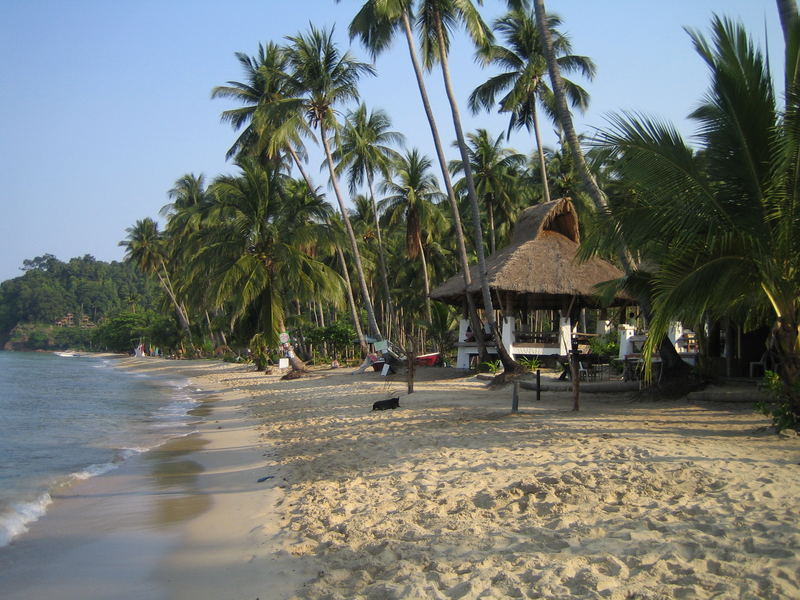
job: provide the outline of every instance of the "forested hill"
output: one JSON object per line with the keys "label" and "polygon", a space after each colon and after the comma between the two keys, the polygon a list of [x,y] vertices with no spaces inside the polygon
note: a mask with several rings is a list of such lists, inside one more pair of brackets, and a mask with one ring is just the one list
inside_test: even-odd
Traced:
{"label": "forested hill", "polygon": [[17,325],[33,323],[51,325],[69,323],[79,327],[82,321],[87,327],[97,323],[104,317],[119,311],[150,308],[159,292],[131,264],[99,261],[89,254],[63,263],[51,254],[46,255],[23,261],[23,275],[0,283],[0,347],[8,340],[11,332]]}

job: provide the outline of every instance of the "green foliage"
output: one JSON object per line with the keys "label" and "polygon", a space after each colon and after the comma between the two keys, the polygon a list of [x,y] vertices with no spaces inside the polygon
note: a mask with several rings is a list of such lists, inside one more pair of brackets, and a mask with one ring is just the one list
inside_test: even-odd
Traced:
{"label": "green foliage", "polygon": [[262,333],[256,333],[251,339],[249,344],[252,357],[254,361],[257,370],[261,370],[265,369],[270,360],[269,347],[269,337]]}
{"label": "green foliage", "polygon": [[103,350],[129,353],[142,340],[149,345],[158,347],[164,351],[176,348],[179,342],[179,338],[175,324],[173,320],[153,311],[145,312],[122,312],[112,317],[108,318],[94,330],[93,341],[96,347]]}
{"label": "green foliage", "polygon": [[[23,275],[0,283],[0,343],[9,339],[11,330],[19,324],[38,323],[46,327],[70,313],[76,315],[76,321],[84,314],[96,323],[108,315],[123,310],[154,306],[157,300],[154,286],[131,266],[123,263],[98,261],[89,255],[63,262],[49,254],[39,257],[23,260]],[[79,340],[85,340],[87,336],[75,334]],[[62,340],[71,334],[61,333]]]}
{"label": "green foliage", "polygon": [[457,320],[455,310],[450,306],[440,302],[434,302],[431,306],[431,321],[423,324],[427,330],[428,337],[436,349],[444,356],[447,352],[453,348],[457,340]]}
{"label": "green foliage", "polygon": [[540,369],[541,365],[541,361],[537,358],[531,357],[522,357],[517,359],[517,362],[521,365],[526,368],[531,372],[535,372],[536,370]]}
{"label": "green foliage", "polygon": [[481,366],[487,371],[492,374],[496,374],[500,372],[503,368],[502,362],[499,360],[495,360],[493,361],[488,361],[484,362]]}
{"label": "green foliage", "polygon": [[619,344],[618,337],[613,331],[604,335],[590,338],[589,343],[590,350],[594,354],[602,356],[617,357],[619,354]]}
{"label": "green foliage", "polygon": [[767,370],[762,381],[763,388],[772,399],[767,401],[760,401],[756,403],[756,410],[767,416],[771,417],[775,429],[779,432],[785,429],[793,429],[797,430],[800,425],[798,418],[792,408],[792,396],[800,395],[800,383],[796,383],[793,390],[788,390],[777,373]]}
{"label": "green foliage", "polygon": [[327,343],[333,351],[334,355],[340,354],[345,348],[357,345],[357,334],[353,326],[347,321],[338,321],[325,327],[317,327],[312,329],[305,333],[304,338],[307,343],[319,345],[320,344]]}

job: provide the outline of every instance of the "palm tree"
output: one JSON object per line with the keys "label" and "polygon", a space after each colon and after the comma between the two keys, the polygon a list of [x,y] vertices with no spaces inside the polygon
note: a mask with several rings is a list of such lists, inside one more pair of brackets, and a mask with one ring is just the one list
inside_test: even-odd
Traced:
{"label": "palm tree", "polygon": [[377,339],[382,337],[368,289],[354,232],[348,216],[336,173],[329,137],[329,132],[338,129],[335,106],[358,99],[357,83],[361,76],[375,74],[372,66],[358,61],[348,52],[342,54],[333,42],[332,31],[319,30],[312,26],[307,34],[299,34],[287,38],[291,45],[287,49],[287,65],[290,70],[286,74],[285,83],[292,96],[278,103],[292,111],[299,110],[304,113],[310,126],[318,130],[325,154],[331,181],[350,244],[371,332]]}
{"label": "palm tree", "polygon": [[[470,145],[469,158],[477,192],[487,210],[490,245],[490,253],[496,252],[496,217],[512,223],[519,204],[518,195],[515,190],[519,181],[518,175],[523,168],[526,160],[525,156],[502,146],[502,134],[493,140],[489,136],[488,130],[479,129],[474,133],[467,133]],[[453,174],[464,171],[462,161],[451,161],[450,168]],[[456,183],[456,190],[467,187],[463,179]]]}
{"label": "palm tree", "polygon": [[363,102],[356,110],[348,113],[338,139],[338,146],[333,155],[338,175],[347,170],[350,193],[355,194],[358,188],[366,181],[373,209],[378,246],[378,258],[388,315],[388,321],[391,322],[393,310],[386,269],[385,255],[374,190],[374,177],[376,173],[389,178],[391,162],[399,157],[398,153],[388,144],[402,144],[405,138],[401,133],[390,130],[391,122],[387,114],[381,110],[369,111]]}
{"label": "palm tree", "polygon": [[[337,275],[314,256],[314,250],[326,234],[318,222],[325,217],[325,205],[319,202],[293,201],[285,196],[285,178],[276,168],[260,166],[253,158],[240,161],[241,176],[219,176],[209,189],[213,200],[206,213],[203,227],[199,230],[200,250],[194,258],[194,277],[206,280],[212,303],[216,306],[228,305],[232,310],[231,318],[235,321],[254,313],[258,328],[270,345],[277,345],[286,321],[286,296],[302,300],[323,298],[336,302],[341,296],[341,281]],[[294,370],[303,370],[303,364],[294,354],[290,345],[288,355]]]}
{"label": "palm tree", "polygon": [[405,250],[409,259],[420,258],[425,294],[426,320],[431,322],[430,282],[425,251],[425,239],[435,228],[435,223],[442,220],[442,215],[437,203],[442,197],[435,178],[430,172],[432,164],[429,158],[420,155],[419,150],[413,149],[395,163],[396,182],[388,179],[382,186],[382,191],[388,195],[382,200],[381,205],[390,226],[396,226],[401,223],[405,223]]}
{"label": "palm tree", "polygon": [[660,263],[653,275],[653,308],[647,352],[652,353],[659,335],[665,332],[671,319],[695,322],[703,315],[715,318],[742,313],[750,323],[773,319],[772,340],[780,361],[779,369],[794,425],[800,424],[800,219],[800,188],[796,165],[800,163],[800,77],[800,22],[794,18],[789,25],[786,59],[787,79],[786,110],[779,112],[767,62],[753,46],[743,28],[716,16],[712,22],[712,42],[695,32],[690,32],[695,48],[710,69],[711,86],[702,103],[691,115],[699,124],[700,152],[694,153],[671,125],[632,114],[614,117],[611,129],[602,134],[601,141],[622,157],[620,168],[626,182],[634,184],[636,202],[616,207],[612,215],[627,244],[635,250],[653,253],[654,240],[659,241],[656,258]]}
{"label": "palm tree", "polygon": [[119,242],[119,246],[125,247],[125,260],[134,264],[142,272],[149,275],[156,275],[160,285],[170,299],[176,312],[181,328],[191,343],[191,335],[189,319],[185,309],[176,294],[167,264],[167,249],[157,223],[150,217],[137,221],[134,226],[126,229],[127,239]]}
{"label": "palm tree", "polygon": [[[542,47],[542,41],[536,26],[535,15],[528,10],[515,9],[493,23],[493,30],[503,35],[506,46],[493,44],[479,53],[483,63],[501,68],[503,72],[491,78],[476,88],[469,97],[469,106],[474,113],[482,109],[491,109],[497,101],[501,112],[510,113],[509,133],[524,126],[529,132],[533,129],[543,182],[545,203],[550,201],[550,195],[544,153],[542,147],[537,106],[541,106],[550,120],[557,121],[553,95],[544,77],[547,72],[547,66]],[[595,65],[588,57],[571,54],[571,44],[568,38],[556,29],[562,23],[558,16],[551,14],[547,16],[547,26],[551,33],[556,60],[563,73],[578,72],[588,79],[592,79],[595,72]],[[573,107],[585,110],[588,103],[588,94],[582,87],[567,79],[563,79],[565,91]]]}
{"label": "palm tree", "polygon": [[[433,140],[442,178],[450,207],[458,254],[465,291],[471,284],[470,266],[458,202],[453,187],[444,151],[425,84],[422,67],[417,54],[412,25],[414,18],[412,0],[367,0],[351,22],[349,30],[351,40],[357,36],[374,59],[389,47],[392,39],[397,31],[402,31],[405,39],[421,99]],[[479,320],[472,295],[466,294],[470,320],[483,356],[484,353],[482,327]]]}
{"label": "palm tree", "polygon": [[493,40],[491,32],[481,18],[474,4],[469,0],[420,0],[419,13],[417,17],[417,27],[422,39],[422,52],[426,67],[431,68],[436,62],[440,65],[444,84],[449,104],[464,172],[464,176],[473,220],[474,235],[484,312],[492,333],[499,357],[503,364],[507,374],[523,371],[522,367],[514,361],[505,347],[495,319],[493,303],[488,283],[480,215],[480,209],[469,159],[469,154],[461,123],[460,112],[453,88],[448,59],[449,39],[446,33],[455,23],[462,23],[473,42],[480,48],[489,46]]}
{"label": "palm tree", "polygon": [[301,113],[292,106],[279,103],[287,97],[284,73],[287,68],[286,50],[271,41],[266,46],[259,44],[257,56],[252,57],[240,52],[234,53],[245,74],[245,82],[229,81],[228,85],[212,88],[212,98],[230,98],[244,105],[239,108],[223,111],[221,119],[242,132],[226,154],[227,158],[245,154],[258,156],[261,161],[269,161],[277,165],[281,164],[284,153],[289,155],[310,188],[314,189],[310,179],[303,166],[305,153],[302,137],[313,137]]}

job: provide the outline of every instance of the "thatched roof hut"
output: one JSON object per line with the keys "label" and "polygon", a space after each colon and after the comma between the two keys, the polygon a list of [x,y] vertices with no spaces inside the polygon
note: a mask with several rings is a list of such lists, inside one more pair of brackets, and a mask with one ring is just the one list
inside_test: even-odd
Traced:
{"label": "thatched roof hut", "polygon": [[[526,208],[521,214],[514,229],[510,244],[486,258],[489,287],[502,299],[502,306],[524,309],[565,309],[577,300],[580,305],[587,306],[598,305],[595,284],[622,277],[623,273],[617,267],[599,258],[593,258],[585,262],[579,262],[576,255],[580,241],[578,222],[573,203],[567,198]],[[463,276],[459,274],[452,277],[431,292],[431,298],[461,307],[464,300]],[[471,267],[472,281],[468,291],[474,295],[477,303],[481,304],[480,283],[477,265]],[[618,304],[630,301],[627,296],[619,295],[613,303]]]}

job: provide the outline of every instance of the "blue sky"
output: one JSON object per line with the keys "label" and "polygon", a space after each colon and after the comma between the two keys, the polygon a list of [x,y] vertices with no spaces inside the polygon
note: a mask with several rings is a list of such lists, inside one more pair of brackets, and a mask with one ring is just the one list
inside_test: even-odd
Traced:
{"label": "blue sky", "polygon": [[[205,174],[208,180],[219,174],[236,172],[224,156],[235,134],[218,120],[221,111],[234,106],[225,100],[210,100],[210,88],[242,77],[233,52],[255,53],[258,42],[275,41],[307,29],[310,19],[319,27],[336,25],[336,38],[360,59],[369,60],[357,43],[350,46],[345,30],[361,1],[303,0],[215,0],[0,0],[0,276],[0,280],[18,276],[22,260],[50,252],[62,260],[89,253],[101,260],[121,260],[125,229],[144,216],[156,217],[176,179],[189,172]],[[773,69],[780,69],[781,30],[773,0],[546,0],[547,9],[561,15],[575,53],[591,56],[599,68],[595,80],[584,84],[593,98],[588,113],[576,119],[577,130],[588,133],[604,125],[606,114],[621,110],[637,110],[673,121],[688,137],[693,129],[685,118],[702,96],[707,86],[706,69],[694,52],[683,26],[706,32],[713,12],[742,21],[761,44],[767,35]],[[361,93],[366,105],[385,109],[411,146],[433,156],[432,144],[404,46],[398,43],[376,62],[378,77],[362,82]],[[470,115],[465,97],[491,73],[477,66],[467,41],[458,38],[452,49],[451,65],[466,130],[483,127],[498,135],[507,125],[506,117],[493,114]],[[454,139],[439,73],[434,71],[427,82],[444,140]],[[503,13],[504,2],[487,0],[482,11],[488,23]],[[509,145],[528,154],[534,146],[525,132],[513,136]],[[328,180],[318,169],[322,154],[312,149],[310,170],[319,186]],[[550,126],[544,128],[545,145],[557,140]]]}

